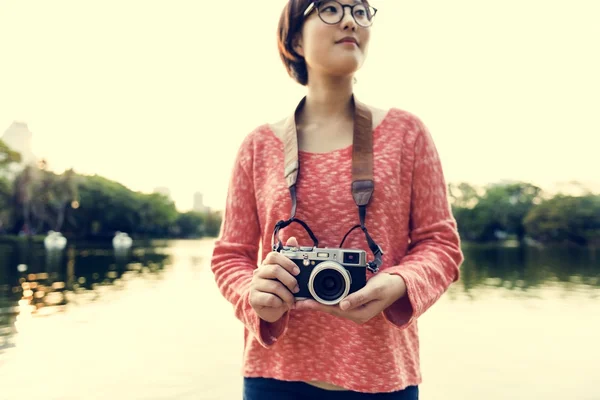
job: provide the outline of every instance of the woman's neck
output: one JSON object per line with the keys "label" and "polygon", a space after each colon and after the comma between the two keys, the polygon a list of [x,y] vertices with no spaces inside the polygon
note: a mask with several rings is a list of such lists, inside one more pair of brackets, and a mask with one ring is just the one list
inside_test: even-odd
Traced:
{"label": "woman's neck", "polygon": [[327,80],[316,78],[311,78],[306,97],[306,101],[303,108],[301,118],[304,125],[320,125],[327,121],[348,121],[353,119],[353,109],[350,101],[353,93],[352,78],[342,78],[334,80]]}

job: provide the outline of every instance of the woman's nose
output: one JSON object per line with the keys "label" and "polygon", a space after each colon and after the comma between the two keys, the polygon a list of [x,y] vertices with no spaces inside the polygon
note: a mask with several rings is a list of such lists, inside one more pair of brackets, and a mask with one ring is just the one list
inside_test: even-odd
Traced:
{"label": "woman's nose", "polygon": [[343,7],[343,17],[341,22],[340,23],[342,27],[344,30],[349,29],[356,30],[357,25],[352,14],[352,10],[348,7]]}

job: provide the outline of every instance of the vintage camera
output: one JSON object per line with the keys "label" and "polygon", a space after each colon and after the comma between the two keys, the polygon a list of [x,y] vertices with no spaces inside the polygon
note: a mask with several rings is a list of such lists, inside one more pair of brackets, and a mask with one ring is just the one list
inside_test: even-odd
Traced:
{"label": "vintage camera", "polygon": [[366,283],[366,276],[367,264],[365,251],[356,249],[301,247],[294,247],[284,246],[280,253],[293,261],[300,268],[300,272],[296,277],[300,291],[293,295],[299,299],[313,299],[323,304],[330,305],[337,304],[348,295],[364,287]]}

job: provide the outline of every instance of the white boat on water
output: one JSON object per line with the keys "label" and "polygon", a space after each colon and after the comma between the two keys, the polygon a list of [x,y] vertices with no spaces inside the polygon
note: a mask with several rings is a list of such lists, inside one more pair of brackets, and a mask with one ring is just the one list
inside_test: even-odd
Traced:
{"label": "white boat on water", "polygon": [[67,244],[67,240],[60,232],[56,232],[51,230],[44,239],[44,245],[47,250],[63,250]]}
{"label": "white boat on water", "polygon": [[113,245],[113,248],[119,250],[129,249],[132,245],[132,239],[127,233],[121,232],[116,232],[116,233],[112,241]]}

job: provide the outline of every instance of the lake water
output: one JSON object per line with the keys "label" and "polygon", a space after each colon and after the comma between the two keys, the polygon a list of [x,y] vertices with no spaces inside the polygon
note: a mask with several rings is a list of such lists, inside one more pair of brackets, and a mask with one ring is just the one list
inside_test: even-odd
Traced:
{"label": "lake water", "polygon": [[[137,242],[130,253],[116,256],[109,243],[74,243],[57,256],[47,255],[42,246],[0,239],[0,399],[17,399],[241,399],[241,378],[242,326],[233,316],[232,308],[218,293],[209,265],[213,240]],[[477,247],[465,245],[465,261],[461,279],[420,319],[421,353],[424,381],[421,387],[421,399],[570,399],[585,400],[600,399],[600,250],[554,247],[545,248]]]}

